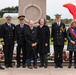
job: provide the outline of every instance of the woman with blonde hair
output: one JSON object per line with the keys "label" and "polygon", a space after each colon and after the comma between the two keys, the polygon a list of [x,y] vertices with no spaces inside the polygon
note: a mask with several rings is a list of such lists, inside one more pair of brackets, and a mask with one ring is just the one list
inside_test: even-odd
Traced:
{"label": "woman with blonde hair", "polygon": [[69,52],[69,64],[68,68],[71,68],[72,64],[72,56],[74,51],[74,68],[76,68],[76,20],[74,20],[71,22],[71,26],[68,28],[67,32],[68,44],[67,49]]}

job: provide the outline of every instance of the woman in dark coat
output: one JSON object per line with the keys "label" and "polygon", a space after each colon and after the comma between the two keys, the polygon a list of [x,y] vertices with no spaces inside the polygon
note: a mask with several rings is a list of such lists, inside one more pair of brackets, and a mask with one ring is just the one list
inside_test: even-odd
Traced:
{"label": "woman in dark coat", "polygon": [[67,32],[68,44],[67,50],[69,51],[69,64],[68,68],[71,68],[72,64],[72,56],[74,51],[74,68],[76,68],[76,20],[74,20],[71,22],[71,26],[68,28]]}
{"label": "woman in dark coat", "polygon": [[47,68],[47,53],[51,52],[50,51],[50,44],[49,46],[50,42],[49,44],[50,40],[50,31],[48,26],[46,25],[45,24],[45,20],[44,19],[40,19],[39,22],[40,25],[37,27],[37,30],[38,34],[37,32],[38,38],[37,36],[38,40],[38,52],[40,56],[40,59],[41,63],[40,67],[41,67],[45,66],[43,67]]}
{"label": "woman in dark coat", "polygon": [[[36,27],[34,27],[34,22],[32,20],[29,22],[29,26],[28,29],[24,32],[24,35],[25,35],[25,40],[26,40],[26,60],[27,60],[27,64],[29,69],[32,69],[34,67],[36,69],[37,68],[37,30]],[[33,58],[33,61],[35,61],[33,62],[33,67],[31,66],[31,60]],[[31,57],[33,57],[31,58]]]}

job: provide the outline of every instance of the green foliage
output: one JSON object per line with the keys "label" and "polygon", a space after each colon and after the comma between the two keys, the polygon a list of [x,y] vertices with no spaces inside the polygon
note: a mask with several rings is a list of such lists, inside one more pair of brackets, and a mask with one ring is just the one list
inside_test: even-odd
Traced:
{"label": "green foliage", "polygon": [[51,19],[52,18],[48,15],[46,15],[46,19],[50,21]]}
{"label": "green foliage", "polygon": [[69,23],[73,20],[71,19],[70,19],[64,18],[66,19],[62,19],[62,23],[63,22],[66,24],[71,24]]}
{"label": "green foliage", "polygon": [[3,9],[0,10],[0,17],[2,17],[4,13],[18,13],[18,6],[13,7],[15,6],[11,7],[7,7]]}
{"label": "green foliage", "polygon": [[11,7],[7,7],[1,10],[0,11],[6,13],[18,13],[18,6],[13,7],[15,6]]}

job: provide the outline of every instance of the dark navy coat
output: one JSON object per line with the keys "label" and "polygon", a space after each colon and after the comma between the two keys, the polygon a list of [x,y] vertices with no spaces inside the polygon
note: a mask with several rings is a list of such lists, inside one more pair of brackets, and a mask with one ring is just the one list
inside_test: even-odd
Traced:
{"label": "dark navy coat", "polygon": [[[38,43],[38,53],[49,53],[50,51],[50,31],[48,26],[46,25],[44,25],[41,29],[39,25],[37,28],[37,32],[39,33],[37,33]],[[45,46],[46,42],[48,45],[49,46]]]}
{"label": "dark navy coat", "polygon": [[61,22],[59,27],[57,24],[58,23],[53,23],[52,26],[51,36],[52,40],[54,43],[54,45],[64,45],[65,39],[67,36],[65,25],[65,24]]}
{"label": "dark navy coat", "polygon": [[26,53],[27,58],[30,58],[30,54],[34,53],[35,56],[37,56],[37,46],[33,47],[32,48],[32,43],[38,43],[37,36],[37,28],[35,26],[31,31],[30,26],[29,28],[25,30],[24,34],[26,42],[26,51],[27,55]]}
{"label": "dark navy coat", "polygon": [[25,43],[24,32],[28,26],[25,24],[24,23],[24,27],[21,28],[20,25],[20,24],[16,26],[15,33],[15,40],[17,41],[18,45],[25,45]]}
{"label": "dark navy coat", "polygon": [[13,24],[11,24],[11,27],[7,25],[9,24],[5,23],[2,25],[1,26],[0,30],[1,28],[0,32],[1,30],[1,37],[2,37],[5,44],[6,45],[10,45],[14,44],[15,38],[15,25]]}
{"label": "dark navy coat", "polygon": [[[67,33],[68,43],[67,50],[70,51],[76,51],[76,43],[75,45],[71,43],[71,39],[72,40],[76,42],[76,39],[72,33],[73,32],[69,29],[71,28],[68,28]],[[74,28],[73,27],[73,29],[74,29]]]}

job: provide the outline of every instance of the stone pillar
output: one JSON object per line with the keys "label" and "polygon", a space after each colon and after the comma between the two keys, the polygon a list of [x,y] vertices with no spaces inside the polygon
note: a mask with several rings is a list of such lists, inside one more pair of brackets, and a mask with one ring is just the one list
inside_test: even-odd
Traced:
{"label": "stone pillar", "polygon": [[23,15],[22,14],[26,16],[25,20],[27,24],[29,21],[29,20],[33,20],[35,24],[36,23],[38,22],[40,18],[46,18],[46,0],[19,0],[19,15]]}

